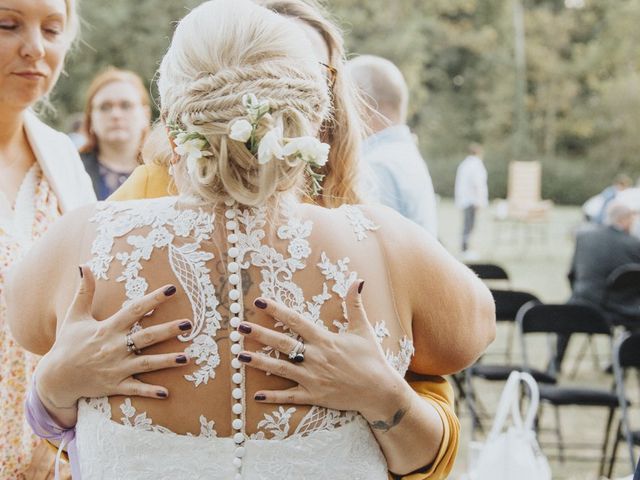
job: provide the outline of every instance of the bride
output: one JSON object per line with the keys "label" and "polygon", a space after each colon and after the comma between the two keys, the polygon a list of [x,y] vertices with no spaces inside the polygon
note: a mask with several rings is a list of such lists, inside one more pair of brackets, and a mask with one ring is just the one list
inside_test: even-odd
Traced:
{"label": "bride", "polygon": [[[159,287],[176,298],[157,312],[148,312],[123,340],[123,347],[137,353],[135,332],[147,332],[173,318],[192,318],[180,337],[145,349],[149,354],[130,361],[148,362],[144,382],[167,385],[172,396],[161,402],[149,398],[117,396],[80,400],[77,415],[76,435],[72,458],[75,479],[158,478],[259,479],[307,478],[386,480],[388,468],[401,474],[432,461],[444,430],[437,411],[412,408],[415,395],[403,380],[410,363],[413,371],[426,371],[430,347],[439,337],[432,310],[443,305],[461,306],[451,299],[462,298],[473,308],[468,315],[492,316],[492,300],[480,282],[417,226],[389,209],[346,205],[332,210],[300,202],[301,195],[320,189],[318,169],[328,160],[328,146],[316,140],[318,127],[331,115],[328,89],[320,65],[308,59],[309,40],[297,25],[247,0],[212,0],[191,11],[180,23],[161,65],[158,83],[161,100],[161,114],[176,154],[172,168],[180,197],[97,204],[64,217],[16,271],[10,294],[12,305],[28,305],[31,323],[12,322],[17,339],[33,351],[48,351],[55,337],[56,325],[71,303],[76,280],[67,266],[87,262],[96,281],[93,314],[101,320]],[[380,400],[374,381],[349,412],[336,405],[304,406],[294,392],[269,399],[264,391],[284,391],[302,380],[304,359],[330,351],[325,363],[359,354],[359,348],[316,348],[331,332],[341,335],[358,332],[363,342],[378,345],[383,361],[370,365],[371,371],[384,371],[397,395]],[[395,435],[417,432],[432,440],[429,458],[411,458],[391,445]],[[305,322],[293,322],[290,317],[271,319],[277,301],[303,315]],[[363,303],[372,318],[346,320],[348,304]],[[381,419],[371,406],[389,403],[390,417]],[[101,346],[99,335],[82,340]],[[185,354],[168,354],[183,348]]]}

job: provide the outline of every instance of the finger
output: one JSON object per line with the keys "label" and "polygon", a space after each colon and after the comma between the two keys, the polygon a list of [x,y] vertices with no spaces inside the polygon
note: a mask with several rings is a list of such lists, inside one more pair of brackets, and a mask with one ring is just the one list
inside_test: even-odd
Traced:
{"label": "finger", "polygon": [[130,361],[129,374],[132,375],[151,372],[170,368],[181,367],[189,363],[189,358],[183,353],[172,353],[168,354],[158,354],[150,355],[144,354],[138,355]]}
{"label": "finger", "polygon": [[118,391],[113,394],[131,396],[146,397],[151,398],[164,399],[168,397],[168,390],[164,387],[147,384],[138,380],[133,378],[129,378],[120,384]]}
{"label": "finger", "polygon": [[247,322],[243,322],[238,327],[238,331],[246,337],[250,338],[262,344],[273,348],[284,354],[288,355],[294,348],[297,345],[298,341],[290,336],[258,325]]}
{"label": "finger", "polygon": [[345,298],[346,309],[347,311],[348,327],[347,331],[361,334],[373,331],[368,319],[363,305],[361,292],[362,292],[365,282],[362,280],[357,280],[351,284]]}
{"label": "finger", "polygon": [[174,338],[179,335],[182,335],[189,331],[193,326],[191,322],[187,320],[178,320],[167,323],[148,327],[131,334],[131,338],[137,349],[142,349],[161,342]]}
{"label": "finger", "polygon": [[88,266],[84,265],[78,266],[80,279],[80,282],[74,298],[69,308],[69,315],[67,315],[67,321],[79,320],[91,314],[91,310],[95,289],[95,279],[91,270]]}
{"label": "finger", "polygon": [[134,300],[126,307],[121,309],[108,320],[123,328],[128,328],[140,320],[149,312],[164,302],[176,293],[176,287],[172,285],[166,285],[142,297]]}
{"label": "finger", "polygon": [[260,297],[254,301],[254,305],[278,321],[282,323],[293,332],[301,336],[307,340],[317,340],[327,332],[322,328],[305,319],[304,317],[293,310],[277,302]]}
{"label": "finger", "polygon": [[294,404],[312,405],[314,403],[310,397],[309,393],[304,389],[298,386],[289,389],[276,391],[264,390],[257,391],[254,395],[254,400],[260,403]]}
{"label": "finger", "polygon": [[297,383],[305,383],[307,379],[304,368],[301,367],[300,364],[294,364],[288,361],[273,358],[267,355],[263,354],[250,353],[245,351],[238,354],[238,359],[247,366],[253,368],[287,379],[291,380]]}

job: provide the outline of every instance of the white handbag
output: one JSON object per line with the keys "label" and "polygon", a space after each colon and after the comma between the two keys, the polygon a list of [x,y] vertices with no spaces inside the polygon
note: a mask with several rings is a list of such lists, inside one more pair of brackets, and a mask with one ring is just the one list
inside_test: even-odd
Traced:
{"label": "white handbag", "polygon": [[[472,463],[466,477],[470,480],[551,480],[552,476],[549,464],[538,444],[533,426],[539,404],[539,390],[535,379],[528,373],[514,371],[510,375],[501,396],[493,426],[485,442],[476,446],[478,453],[476,460]],[[520,411],[520,382],[527,385],[530,390],[530,402],[524,422]],[[512,425],[505,430],[505,425],[510,414],[512,418]]]}

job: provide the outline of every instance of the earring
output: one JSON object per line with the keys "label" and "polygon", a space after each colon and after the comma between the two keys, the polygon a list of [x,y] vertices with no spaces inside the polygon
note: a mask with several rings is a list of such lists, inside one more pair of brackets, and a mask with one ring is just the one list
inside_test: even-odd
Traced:
{"label": "earring", "polygon": [[168,168],[168,172],[171,177],[174,177],[175,175],[174,163],[170,163]]}

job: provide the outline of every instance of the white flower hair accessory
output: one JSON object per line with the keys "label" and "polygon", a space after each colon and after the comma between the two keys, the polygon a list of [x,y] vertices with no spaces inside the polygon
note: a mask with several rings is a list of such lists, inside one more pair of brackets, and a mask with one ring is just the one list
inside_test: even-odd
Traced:
{"label": "white flower hair accessory", "polygon": [[320,142],[317,138],[308,136],[289,138],[284,138],[282,125],[272,128],[259,139],[257,134],[260,123],[271,111],[268,101],[259,99],[253,94],[244,94],[242,101],[247,113],[246,117],[233,121],[230,125],[228,137],[232,140],[244,143],[247,149],[251,151],[257,158],[259,165],[264,165],[273,160],[298,160],[306,163],[306,170],[311,180],[312,195],[318,195],[322,188],[321,183],[324,176],[313,169],[327,164],[330,147],[328,144]]}
{"label": "white flower hair accessory", "polygon": [[187,171],[191,174],[197,170],[199,166],[199,162],[206,157],[214,155],[209,149],[210,145],[207,139],[201,134],[197,132],[186,132],[173,125],[170,129],[169,133],[175,144],[174,151],[181,157],[186,157],[187,165]]}

